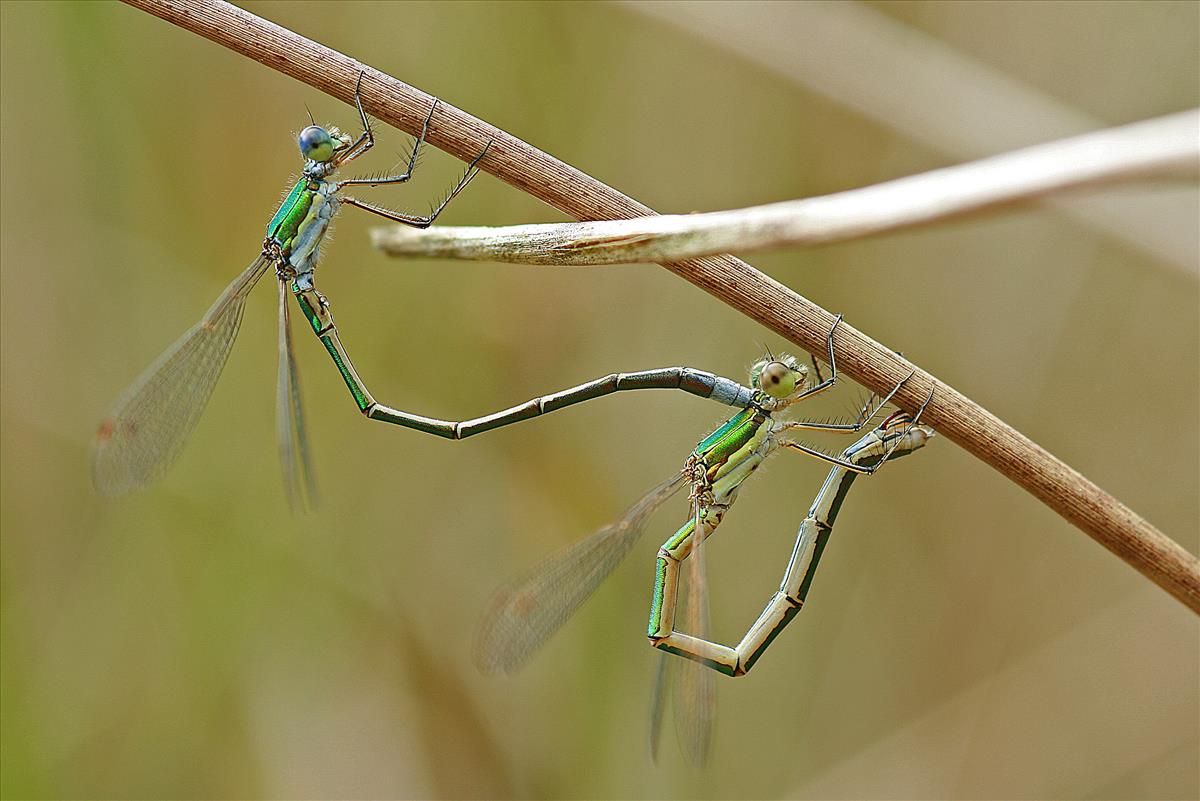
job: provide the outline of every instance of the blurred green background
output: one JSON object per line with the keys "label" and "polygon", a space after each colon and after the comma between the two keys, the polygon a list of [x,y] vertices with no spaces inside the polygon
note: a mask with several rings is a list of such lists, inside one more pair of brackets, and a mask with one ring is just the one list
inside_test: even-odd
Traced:
{"label": "blurred green background", "polygon": [[[275,296],[268,280],[251,299],[239,344],[187,449],[160,485],[117,501],[98,498],[89,481],[88,446],[97,422],[123,389],[256,254],[266,222],[300,163],[293,138],[308,116],[354,128],[354,110],[266,68],[122,4],[2,3],[3,791],[4,797],[571,797],[931,797],[1196,798],[1200,634],[1193,614],[1007,480],[943,439],[854,489],[806,610],[745,680],[720,680],[716,748],[707,770],[689,768],[669,738],[659,767],[645,756],[648,699],[656,655],[643,638],[654,549],[684,514],[682,501],[656,516],[642,545],[521,675],[503,680],[479,676],[469,659],[475,621],[496,585],[607,521],[678,465],[723,409],[671,393],[619,396],[457,444],[363,421],[315,341],[296,330],[323,503],[318,514],[293,518],[284,503],[273,441]],[[250,3],[250,9],[464,108],[663,211],[711,210],[831,192],[955,163],[968,157],[870,112],[871,96],[813,91],[878,64],[829,61],[829,75],[768,60],[893,35],[917,61],[946,52],[1102,127],[1197,106],[1197,4],[896,4],[848,6],[856,23],[833,40],[808,17],[827,6],[745,5]],[[753,263],[985,404],[1196,552],[1200,368],[1194,185],[1111,191],[1129,206],[1110,229],[1043,205],[850,244],[756,256]],[[575,270],[387,260],[368,246],[369,216],[346,209],[318,273],[358,367],[380,401],[427,415],[471,417],[612,371],[687,364],[738,378],[773,335],[654,265]],[[826,470],[783,455],[745,490],[708,552],[715,634],[735,641],[779,580],[800,516]],[[558,221],[562,216],[484,174],[446,212],[446,225]],[[938,132],[978,120],[901,69],[866,83]],[[462,167],[432,149],[411,185],[371,193],[386,206],[422,211]],[[363,170],[385,170],[410,140],[386,127]],[[1053,120],[1011,114],[1027,143],[1056,137]],[[937,75],[1002,110],[970,73],[941,68]],[[849,382],[813,413],[844,413],[860,396]],[[1140,218],[1176,259],[1135,243]],[[760,33],[784,44],[782,51],[753,44]]]}

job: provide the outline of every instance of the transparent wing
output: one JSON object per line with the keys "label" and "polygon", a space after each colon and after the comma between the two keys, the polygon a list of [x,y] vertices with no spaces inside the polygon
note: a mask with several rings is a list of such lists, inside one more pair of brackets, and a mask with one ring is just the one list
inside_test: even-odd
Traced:
{"label": "transparent wing", "polygon": [[657,764],[661,739],[661,733],[672,675],[671,663],[675,659],[664,653],[659,653],[656,659],[655,679],[651,697],[651,705],[649,727],[649,751],[652,762]]}
{"label": "transparent wing", "polygon": [[100,425],[92,449],[92,471],[95,487],[104,495],[117,495],[140,487],[160,477],[174,460],[202,412],[225,363],[240,326],[246,296],[271,263],[261,255],[226,288],[202,319],[157,359],[132,385]]}
{"label": "transparent wing", "polygon": [[[664,653],[659,658],[652,695],[649,731],[649,747],[651,758],[657,764],[668,697],[670,697],[677,739],[686,758],[693,766],[704,767],[710,751],[715,719],[715,684],[712,670],[690,659]],[[708,639],[707,589],[704,576],[702,537],[694,535],[693,549],[685,561],[686,568],[677,602],[678,631]],[[693,504],[694,532],[702,532],[699,504]]]}
{"label": "transparent wing", "polygon": [[493,598],[479,628],[475,644],[475,663],[484,673],[509,673],[517,671],[539,647],[566,622],[629,552],[638,539],[650,514],[685,484],[683,474],[677,474],[650,491],[620,519],[547,559],[523,577],[501,589]]}
{"label": "transparent wing", "polygon": [[677,738],[688,762],[697,767],[705,767],[710,752],[715,724],[715,675],[712,670],[692,660],[664,653],[660,656],[652,700],[650,726],[650,756],[657,764],[661,740],[661,734],[667,704],[666,699],[670,695]]}
{"label": "transparent wing", "polygon": [[307,511],[315,507],[317,501],[316,488],[310,461],[300,387],[291,334],[287,282],[279,280],[279,355],[277,389],[277,439],[285,487],[290,507],[295,512]]}
{"label": "transparent wing", "polygon": [[[715,715],[715,671],[693,660],[680,657],[669,657],[671,661],[669,668],[675,674],[670,680],[676,732],[683,753],[691,764],[700,767],[706,765],[712,741]],[[703,522],[699,505],[695,503],[693,510],[695,529],[693,549],[686,561],[685,577],[678,599],[685,632],[701,639],[709,639],[708,595],[704,562],[705,555]]]}

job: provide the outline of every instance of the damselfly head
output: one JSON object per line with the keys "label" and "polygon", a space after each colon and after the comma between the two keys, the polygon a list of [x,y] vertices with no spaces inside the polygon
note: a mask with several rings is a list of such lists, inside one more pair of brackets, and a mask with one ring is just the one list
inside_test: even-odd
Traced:
{"label": "damselfly head", "polygon": [[788,354],[782,354],[778,357],[770,356],[761,359],[752,366],[750,376],[752,386],[774,398],[784,400],[799,390],[804,388],[808,372],[807,367]]}
{"label": "damselfly head", "polygon": [[335,150],[335,141],[330,132],[320,126],[310,125],[301,131],[298,138],[299,148],[304,158],[316,162],[325,162],[333,157]]}

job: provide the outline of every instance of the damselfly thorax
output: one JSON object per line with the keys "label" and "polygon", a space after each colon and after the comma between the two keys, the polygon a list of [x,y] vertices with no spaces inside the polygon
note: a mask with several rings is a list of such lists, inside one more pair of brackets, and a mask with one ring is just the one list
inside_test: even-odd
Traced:
{"label": "damselfly thorax", "polygon": [[298,289],[305,291],[314,289],[314,274],[321,244],[340,205],[336,184],[306,175],[294,186],[269,223],[263,245],[263,253],[276,263],[281,276],[293,278]]}

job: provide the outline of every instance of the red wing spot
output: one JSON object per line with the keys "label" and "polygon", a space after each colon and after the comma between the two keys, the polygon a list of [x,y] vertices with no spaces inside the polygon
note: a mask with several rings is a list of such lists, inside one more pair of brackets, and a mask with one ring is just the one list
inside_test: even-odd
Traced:
{"label": "red wing spot", "polygon": [[115,429],[115,422],[110,418],[101,422],[96,433],[96,441],[100,444],[106,444],[111,438]]}

